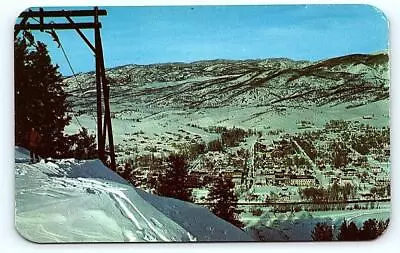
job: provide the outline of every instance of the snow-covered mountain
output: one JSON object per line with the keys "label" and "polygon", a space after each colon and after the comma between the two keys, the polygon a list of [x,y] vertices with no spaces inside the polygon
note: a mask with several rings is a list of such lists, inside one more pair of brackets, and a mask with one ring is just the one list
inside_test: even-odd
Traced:
{"label": "snow-covered mountain", "polygon": [[[226,106],[257,107],[263,106],[276,107],[299,107],[319,106],[327,104],[333,105],[346,103],[349,108],[384,99],[389,98],[388,53],[370,55],[354,54],[316,62],[296,61],[288,59],[243,60],[239,61],[225,60],[214,60],[189,63],[173,63],[146,65],[130,65],[109,69],[106,73],[111,85],[111,104],[129,103],[140,104],[150,107],[193,108],[193,109],[222,107]],[[95,97],[94,73],[87,73],[65,79],[70,94],[79,95],[71,98],[74,104],[83,106],[94,101]],[[82,100],[82,96],[88,99]],[[80,84],[82,90],[78,89]]]}
{"label": "snow-covered mountain", "polygon": [[99,160],[81,161],[72,159],[58,160],[29,164],[29,152],[25,149],[16,147],[15,152],[16,172],[15,185],[15,202],[16,207],[15,216],[16,228],[22,236],[31,241],[43,243],[60,242],[154,242],[167,241],[171,242],[180,241],[188,242],[193,241],[248,241],[252,240],[248,234],[212,214],[206,209],[193,204],[174,199],[161,197],[149,194],[133,187],[115,173],[107,168]]}

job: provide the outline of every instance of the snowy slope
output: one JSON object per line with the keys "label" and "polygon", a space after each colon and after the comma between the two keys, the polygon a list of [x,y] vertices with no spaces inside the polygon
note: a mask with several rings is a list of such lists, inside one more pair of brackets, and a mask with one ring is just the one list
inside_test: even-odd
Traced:
{"label": "snowy slope", "polygon": [[78,161],[73,159],[61,160],[45,163],[29,164],[29,156],[27,150],[17,147],[15,151],[16,172],[16,191],[15,195],[16,207],[15,220],[17,229],[22,236],[31,241],[44,243],[57,242],[148,242],[171,241],[235,241],[252,240],[248,234],[215,216],[206,209],[192,204],[177,200],[148,194],[133,187],[97,160],[87,161]]}

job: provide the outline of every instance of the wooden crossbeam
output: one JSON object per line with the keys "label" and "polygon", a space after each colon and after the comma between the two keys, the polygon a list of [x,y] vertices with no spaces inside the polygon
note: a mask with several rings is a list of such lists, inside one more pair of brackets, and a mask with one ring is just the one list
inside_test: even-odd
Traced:
{"label": "wooden crossbeam", "polygon": [[68,23],[50,23],[46,24],[16,24],[14,28],[15,28],[16,31],[23,30],[40,30],[47,29],[49,30],[54,29],[58,30],[79,29],[88,29],[101,28],[101,23],[96,24],[94,23],[76,23],[72,24]]}
{"label": "wooden crossbeam", "polygon": [[72,17],[82,17],[98,15],[101,16],[107,15],[107,11],[105,10],[97,10],[97,12],[94,10],[71,10],[65,11],[67,10],[55,11],[34,11],[30,10],[28,11],[24,11],[18,16],[23,18],[26,17],[30,18],[33,17],[37,18],[44,17],[65,17],[66,15]]}

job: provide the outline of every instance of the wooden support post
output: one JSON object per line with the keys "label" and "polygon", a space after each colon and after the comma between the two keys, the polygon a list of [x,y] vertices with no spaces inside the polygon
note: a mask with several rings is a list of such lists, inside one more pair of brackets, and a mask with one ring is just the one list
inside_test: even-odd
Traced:
{"label": "wooden support post", "polygon": [[[99,39],[100,35],[98,27],[94,29],[95,44],[96,54],[95,52],[96,70],[96,82],[97,104],[97,129],[98,149],[98,153],[99,159],[105,162],[105,144],[102,127],[102,95],[101,97],[102,91],[101,78],[100,55],[101,53],[99,49],[101,48],[101,42]],[[95,13],[94,16],[94,23],[96,26],[99,22],[97,13]]]}
{"label": "wooden support post", "polygon": [[[109,85],[105,72],[105,67],[102,46],[100,32],[99,28],[98,31],[96,40],[97,40],[99,44],[99,46],[96,45],[96,50],[98,51],[99,59],[99,64],[101,76],[101,81],[103,90],[104,102],[104,114],[105,112],[104,121],[104,128],[108,128],[106,129],[108,130],[104,129],[104,141],[106,137],[106,131],[108,134],[109,149],[109,153],[111,161],[111,167],[114,171],[116,168],[115,153],[114,146],[112,128],[112,126],[110,114],[109,93]],[[98,10],[96,6],[95,10]]]}
{"label": "wooden support post", "polygon": [[43,23],[44,25],[43,9],[44,8],[40,8],[40,10],[39,10],[41,14],[40,17],[40,27],[41,27],[40,31],[43,32],[44,31],[42,27]]}
{"label": "wooden support post", "polygon": [[109,99],[109,87],[107,82],[104,89],[105,105],[105,112],[106,112],[105,116],[105,120],[108,130],[108,137],[110,153],[111,163],[111,168],[116,171],[115,149],[113,139],[112,125],[111,120],[110,112]]}

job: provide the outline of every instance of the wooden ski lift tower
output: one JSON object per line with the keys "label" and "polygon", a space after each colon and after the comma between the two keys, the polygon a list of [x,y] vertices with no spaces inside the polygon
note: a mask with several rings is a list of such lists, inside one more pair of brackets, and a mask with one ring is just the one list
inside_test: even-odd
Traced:
{"label": "wooden ski lift tower", "polygon": [[[16,37],[21,30],[38,30],[42,31],[47,30],[75,30],[78,34],[93,52],[95,56],[96,76],[97,106],[97,134],[98,158],[104,162],[106,162],[106,154],[105,147],[107,134],[108,134],[109,152],[111,163],[111,169],[116,170],[115,153],[113,139],[112,126],[110,114],[109,95],[109,84],[106,77],[102,45],[100,32],[101,24],[99,21],[99,16],[107,15],[107,11],[98,9],[99,8],[95,6],[93,10],[74,10],[46,11],[41,8],[37,11],[33,11],[31,10],[22,12],[19,17],[21,21],[15,25],[14,36]],[[94,29],[94,46],[81,30],[84,29]],[[81,22],[75,23],[72,17],[93,17],[93,22]],[[57,22],[49,21],[46,19],[57,18],[61,18],[66,17],[66,22]],[[31,18],[38,22],[38,24],[31,24],[27,21]],[[103,116],[103,105],[104,107],[104,119]]]}

